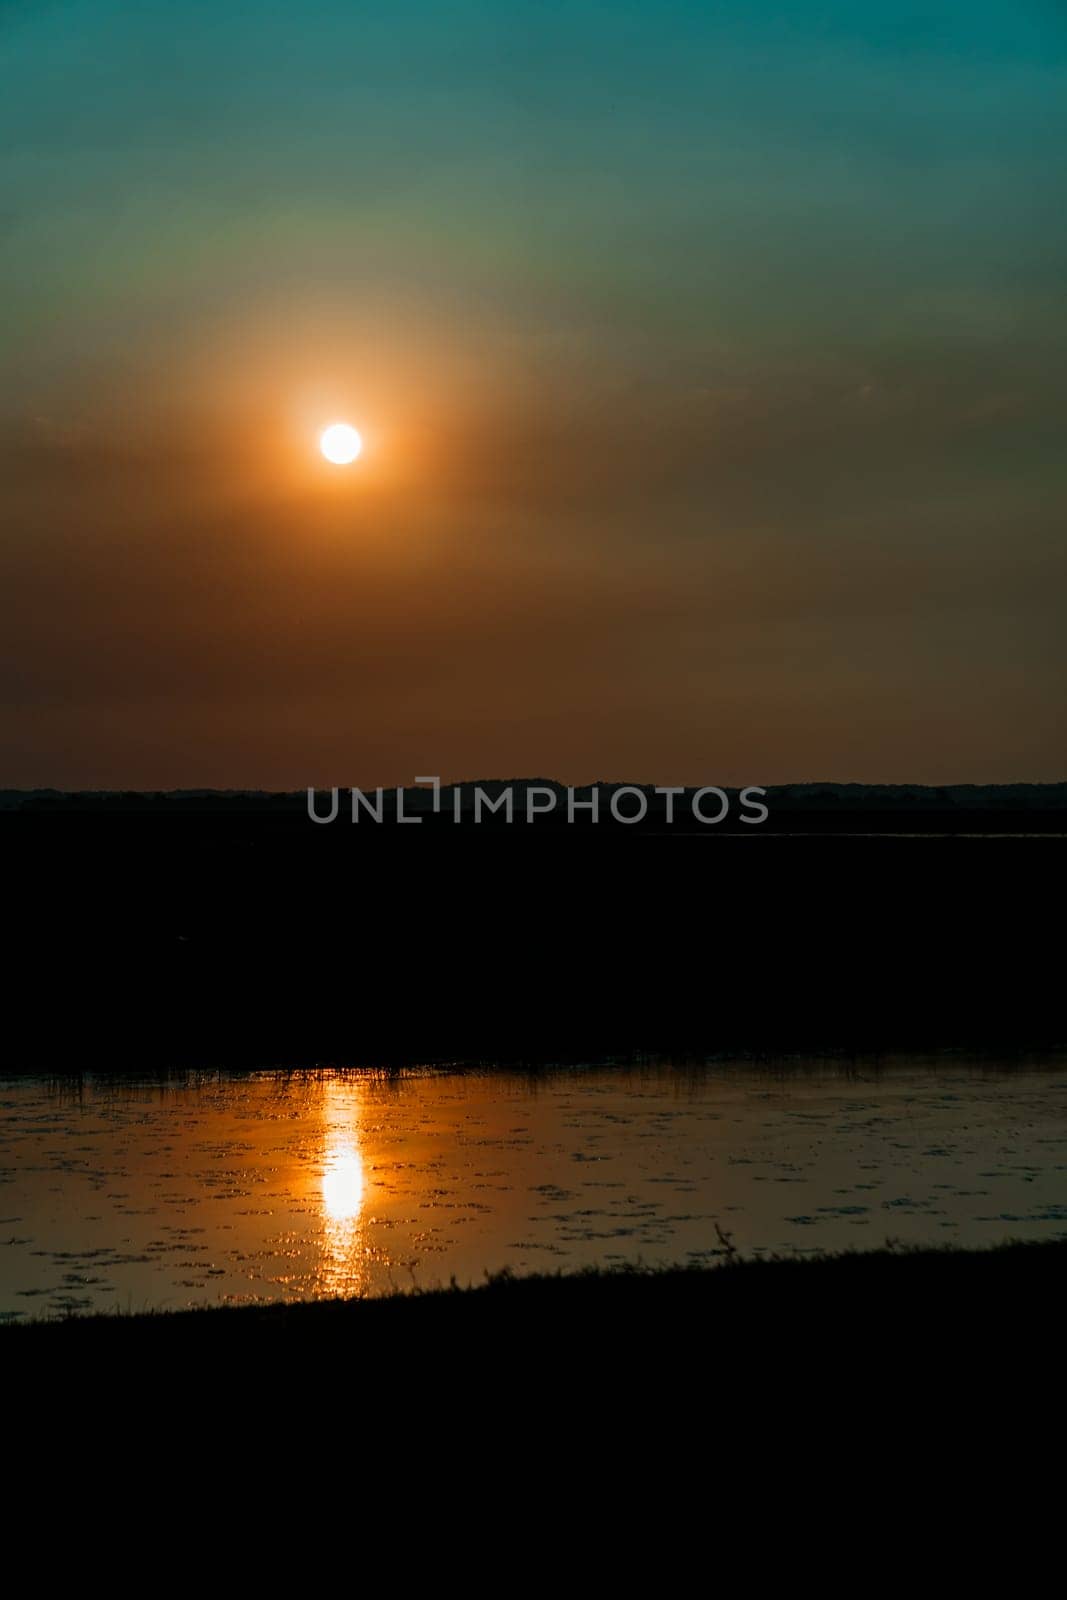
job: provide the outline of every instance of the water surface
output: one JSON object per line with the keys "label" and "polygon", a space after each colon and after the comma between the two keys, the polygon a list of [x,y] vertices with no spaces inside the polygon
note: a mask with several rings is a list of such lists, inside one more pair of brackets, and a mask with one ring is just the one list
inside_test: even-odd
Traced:
{"label": "water surface", "polygon": [[375,1293],[395,1288],[480,1281],[486,1271],[713,1260],[722,1230],[745,1252],[795,1252],[904,1242],[986,1244],[1003,1238],[1067,1237],[1067,1065],[1054,1063],[1012,1070],[908,1060],[867,1067],[591,1069],[547,1074],[256,1074],[164,1083],[110,1080],[0,1080],[0,1316],[8,1318],[105,1308],[133,1309]]}

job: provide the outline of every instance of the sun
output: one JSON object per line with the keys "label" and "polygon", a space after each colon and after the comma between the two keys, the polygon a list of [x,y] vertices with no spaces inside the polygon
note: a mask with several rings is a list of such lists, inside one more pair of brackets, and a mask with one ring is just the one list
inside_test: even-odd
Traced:
{"label": "sun", "polygon": [[319,446],[321,453],[326,460],[336,465],[348,465],[358,458],[362,451],[362,440],[358,431],[347,423],[337,422],[327,427],[322,433],[319,440]]}

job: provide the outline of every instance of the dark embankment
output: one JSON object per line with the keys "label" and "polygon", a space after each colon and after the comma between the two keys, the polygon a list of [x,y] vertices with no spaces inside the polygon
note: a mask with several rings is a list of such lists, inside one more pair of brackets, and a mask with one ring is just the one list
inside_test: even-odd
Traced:
{"label": "dark embankment", "polygon": [[529,1363],[593,1380],[625,1366],[636,1384],[635,1362],[642,1363],[642,1386],[684,1387],[697,1375],[726,1382],[734,1363],[758,1356],[767,1362],[765,1380],[771,1384],[811,1359],[832,1363],[890,1357],[895,1365],[990,1363],[1045,1346],[1057,1325],[1067,1264],[1067,1240],[978,1251],[892,1249],[795,1260],[728,1260],[718,1267],[496,1278],[481,1287],[400,1293],[375,1299],[89,1317],[16,1324],[0,1329],[0,1355],[13,1362],[36,1352],[56,1359],[134,1356],[149,1366],[155,1359],[209,1357],[236,1364],[246,1357],[311,1357],[326,1364],[348,1362],[352,1374],[381,1371],[386,1362],[410,1378],[432,1356],[436,1375],[504,1360],[518,1380]]}
{"label": "dark embankment", "polygon": [[[7,999],[0,1066],[9,1071],[486,1060],[533,1063],[663,1052],[676,1055],[965,1048],[996,1053],[1048,1049],[1067,1039],[1058,951],[1043,910],[1055,915],[1067,854],[1060,810],[997,806],[967,811],[968,831],[911,834],[926,801],[897,808],[893,829],[865,833],[858,804],[820,810],[813,830],[645,831],[616,827],[314,826],[294,804],[245,799],[178,802],[121,796],[111,801],[52,803],[0,812],[6,879],[4,970]],[[937,814],[958,821],[962,808],[945,804]]]}
{"label": "dark embankment", "polygon": [[110,1497],[129,1474],[153,1495],[177,1478],[173,1504],[212,1511],[244,1487],[288,1541],[293,1485],[310,1500],[315,1523],[355,1518],[364,1536],[378,1538],[385,1513],[398,1505],[423,1528],[425,1501],[462,1505],[480,1545],[484,1520],[517,1529],[604,1503],[603,1527],[631,1570],[630,1544],[609,1519],[625,1506],[642,1538],[650,1516],[683,1543],[707,1518],[719,1546],[737,1538],[736,1500],[775,1539],[783,1507],[809,1506],[811,1516],[848,1523],[855,1502],[886,1526],[942,1521],[961,1482],[976,1480],[966,1514],[980,1503],[997,1519],[1013,1486],[1024,1482],[1028,1508],[1055,1486],[1044,1457],[1057,1441],[1061,1407],[1057,1341],[1067,1242],[976,1252],[889,1252],[798,1262],[729,1265],[712,1269],[498,1281],[480,1289],[406,1295],[380,1300],[86,1319],[0,1328],[0,1356],[24,1424],[11,1432],[11,1453],[35,1487],[55,1481],[57,1455],[82,1494],[97,1487]]}

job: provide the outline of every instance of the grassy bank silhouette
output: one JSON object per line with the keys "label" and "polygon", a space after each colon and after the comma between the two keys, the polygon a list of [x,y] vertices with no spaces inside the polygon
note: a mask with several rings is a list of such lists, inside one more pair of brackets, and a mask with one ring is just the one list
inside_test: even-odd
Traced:
{"label": "grassy bank silhouette", "polygon": [[1033,1243],[1013,1241],[985,1250],[904,1247],[889,1241],[882,1249],[798,1257],[744,1257],[728,1234],[719,1233],[718,1264],[661,1268],[627,1267],[519,1276],[503,1270],[476,1286],[409,1287],[376,1297],[133,1313],[105,1313],[13,1323],[0,1330],[0,1348],[10,1360],[32,1351],[60,1354],[182,1354],[243,1352],[358,1356],[470,1354],[485,1351],[536,1354],[539,1361],[636,1354],[658,1363],[683,1348],[716,1354],[770,1352],[797,1357],[803,1349],[894,1348],[904,1357],[919,1344],[929,1354],[978,1341],[988,1349],[1024,1334],[1038,1341],[1054,1321],[1067,1271],[1067,1239]]}

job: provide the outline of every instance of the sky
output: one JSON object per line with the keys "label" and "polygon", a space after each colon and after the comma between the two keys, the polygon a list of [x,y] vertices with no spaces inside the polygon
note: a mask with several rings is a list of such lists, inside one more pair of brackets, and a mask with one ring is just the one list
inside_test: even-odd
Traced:
{"label": "sky", "polygon": [[[299,787],[542,775],[573,783],[980,782],[1064,779],[1066,524],[1067,13],[1057,0],[840,3],[410,0],[372,7],[355,0],[0,0],[0,787]],[[339,418],[360,428],[366,449],[351,468],[324,463],[317,435]]]}

